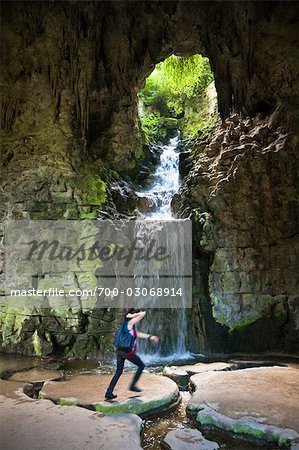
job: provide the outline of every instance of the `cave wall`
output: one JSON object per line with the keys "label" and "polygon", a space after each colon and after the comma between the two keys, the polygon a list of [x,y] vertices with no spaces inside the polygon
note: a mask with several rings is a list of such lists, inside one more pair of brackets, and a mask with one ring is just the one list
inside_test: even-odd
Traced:
{"label": "cave wall", "polygon": [[[298,132],[298,54],[297,28],[298,6],[295,2],[144,2],[12,2],[2,2],[1,29],[1,89],[2,93],[1,202],[2,225],[5,218],[74,218],[95,217],[109,196],[107,171],[116,171],[134,178],[137,162],[144,154],[138,128],[136,95],[156,63],[173,53],[180,55],[200,53],[209,57],[214,72],[220,113],[223,120],[235,112],[243,116],[279,112],[274,128],[283,125],[282,134]],[[37,313],[33,322],[30,314],[19,316],[14,312],[5,315],[4,334],[9,350],[30,351],[21,342],[31,342],[35,329],[49,351],[58,348],[69,353],[78,341],[78,352],[90,354],[90,338],[94,352],[101,347],[101,338],[108,342],[113,322],[113,315],[96,326],[91,313],[59,318],[51,332],[46,335],[48,317]],[[222,242],[230,236],[229,228],[221,226],[235,214],[235,194],[240,205],[247,200],[246,189],[255,186],[255,164],[248,164],[246,176],[252,177],[249,187],[238,190],[231,179],[226,189],[236,192],[226,203],[217,195],[214,202],[201,201],[200,183],[194,189],[198,192],[194,207],[210,214],[217,227],[224,230],[213,249],[209,291],[214,305],[214,315],[228,329],[233,326],[227,314],[221,314],[229,301],[222,291],[222,287],[237,280],[224,281],[227,265],[243,263],[237,255],[238,242],[232,241],[223,251]],[[292,229],[294,199],[287,201],[296,180],[286,165],[296,161],[294,146],[283,143],[284,159],[270,175],[267,167],[272,164],[272,153],[268,152],[264,160],[260,157],[260,168],[267,176],[255,194],[267,204],[267,220],[274,221],[278,209],[270,199],[279,177],[285,220]],[[255,304],[257,296],[240,300],[239,291],[229,291],[236,307],[242,303]],[[279,302],[285,304],[297,293],[295,284],[291,293],[277,287],[274,295],[288,295]],[[65,329],[71,336],[67,342],[54,343],[54,334]],[[278,246],[283,254],[295,245],[282,236]],[[288,260],[284,258],[280,270],[293,272]],[[257,223],[252,222],[253,235],[260,232]],[[254,247],[250,236],[246,235],[248,249]],[[273,235],[262,235],[270,246]],[[249,160],[255,160],[253,145]],[[241,225],[235,217],[235,230]],[[218,171],[216,157],[212,167]],[[259,149],[267,144],[258,142]],[[220,139],[226,139],[225,132]],[[230,148],[223,140],[223,146]]]}
{"label": "cave wall", "polygon": [[269,117],[242,118],[236,115],[230,117],[206,140],[197,144],[197,153],[189,163],[192,167],[190,173],[185,177],[180,191],[172,202],[179,217],[193,216],[194,228],[194,297],[198,302],[198,315],[206,336],[205,346],[211,351],[222,351],[226,349],[233,351],[298,351],[299,323],[299,294],[298,274],[299,270],[298,205],[298,134],[287,132],[281,124],[281,111],[276,111]]}

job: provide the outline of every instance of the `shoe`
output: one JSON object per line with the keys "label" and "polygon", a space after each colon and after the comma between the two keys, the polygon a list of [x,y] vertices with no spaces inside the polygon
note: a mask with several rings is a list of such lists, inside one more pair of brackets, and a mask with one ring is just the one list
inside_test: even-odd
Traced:
{"label": "shoe", "polygon": [[106,394],[105,396],[105,400],[110,401],[108,400],[112,400],[118,397],[117,396],[117,395],[112,393],[113,394]]}
{"label": "shoe", "polygon": [[131,386],[129,389],[130,391],[137,392],[142,392],[142,389],[139,388],[135,386]]}

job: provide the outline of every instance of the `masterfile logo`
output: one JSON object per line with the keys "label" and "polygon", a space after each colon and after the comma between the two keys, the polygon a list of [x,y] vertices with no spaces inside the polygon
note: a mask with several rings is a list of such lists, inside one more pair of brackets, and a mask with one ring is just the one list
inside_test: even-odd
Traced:
{"label": "masterfile logo", "polygon": [[105,220],[51,221],[14,220],[6,222],[5,233],[5,295],[1,301],[15,307],[36,307],[40,308],[59,307],[78,307],[99,308],[106,307],[123,308],[127,307],[158,308],[182,308],[191,307],[192,257],[191,220],[150,221],[109,221]]}

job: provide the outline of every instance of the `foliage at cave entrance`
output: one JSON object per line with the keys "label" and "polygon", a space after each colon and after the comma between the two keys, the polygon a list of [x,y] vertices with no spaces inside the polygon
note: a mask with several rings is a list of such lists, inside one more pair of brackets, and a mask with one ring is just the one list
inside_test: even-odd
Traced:
{"label": "foliage at cave entrance", "polygon": [[218,117],[214,105],[211,109],[211,99],[208,94],[208,87],[212,85],[213,81],[213,76],[208,59],[199,55],[195,55],[188,57],[179,57],[172,55],[164,61],[158,64],[152,74],[147,78],[146,83],[143,89],[139,94],[139,111],[142,129],[145,134],[147,141],[167,140],[177,128],[183,132],[184,137],[191,138],[195,137],[212,127],[215,123]]}

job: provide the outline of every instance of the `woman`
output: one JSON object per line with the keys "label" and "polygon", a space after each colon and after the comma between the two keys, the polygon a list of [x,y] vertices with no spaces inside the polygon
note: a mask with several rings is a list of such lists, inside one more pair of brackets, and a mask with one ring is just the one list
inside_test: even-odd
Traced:
{"label": "woman", "polygon": [[125,316],[125,320],[128,331],[133,337],[133,348],[129,351],[125,351],[117,347],[116,349],[117,363],[117,368],[115,374],[112,379],[109,385],[105,395],[105,400],[111,400],[117,397],[113,392],[114,388],[123,372],[124,364],[125,360],[127,359],[138,367],[137,371],[133,379],[129,389],[134,392],[141,392],[141,389],[136,386],[137,381],[140,377],[145,366],[141,359],[137,356],[136,352],[137,344],[137,338],[145,339],[149,339],[152,343],[157,344],[159,341],[159,337],[140,332],[136,329],[135,325],[139,322],[145,317],[146,313],[145,311],[140,311],[139,309],[135,309],[131,308]]}

